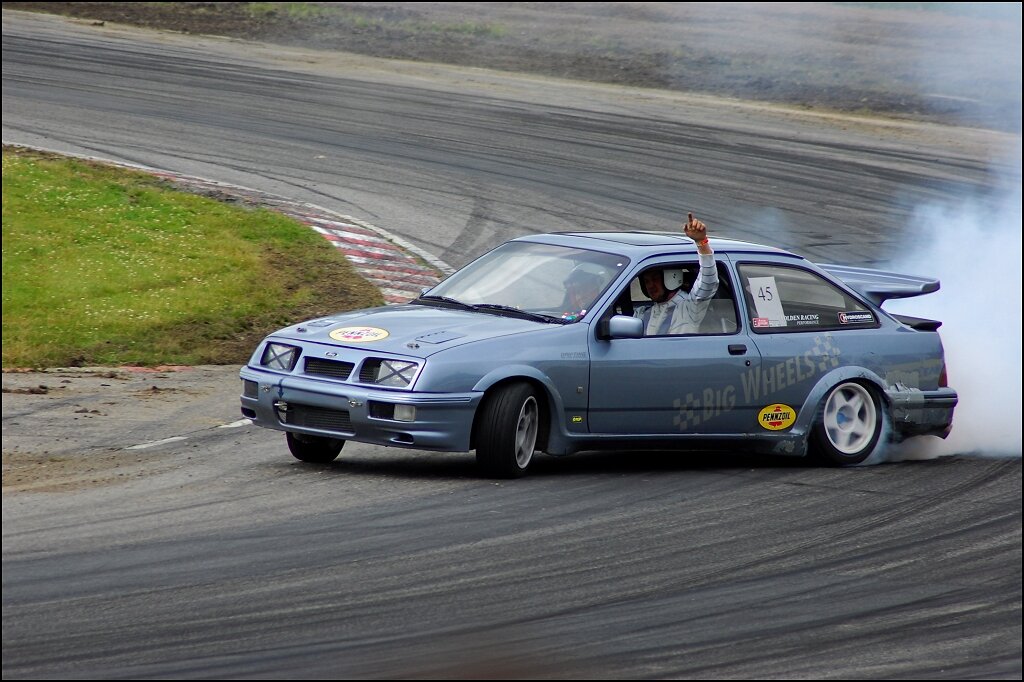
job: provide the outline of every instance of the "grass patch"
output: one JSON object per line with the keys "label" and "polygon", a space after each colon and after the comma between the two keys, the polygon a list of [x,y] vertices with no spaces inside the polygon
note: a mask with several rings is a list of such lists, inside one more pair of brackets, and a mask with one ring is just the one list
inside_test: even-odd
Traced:
{"label": "grass patch", "polygon": [[332,13],[332,7],[321,3],[303,2],[252,2],[244,4],[252,16],[275,18],[279,16],[294,20],[314,20]]}
{"label": "grass patch", "polygon": [[471,22],[445,23],[432,22],[427,25],[427,29],[434,32],[443,34],[447,33],[456,34],[462,34],[479,38],[501,38],[506,34],[506,30],[503,26],[489,23]]}
{"label": "grass patch", "polygon": [[3,279],[3,367],[41,367],[94,365],[225,364],[244,363],[264,334],[298,320],[382,303],[379,291],[356,274],[342,255],[322,237],[296,221],[269,210],[229,204],[172,189],[168,183],[147,174],[89,162],[5,147],[3,151],[2,273]]}

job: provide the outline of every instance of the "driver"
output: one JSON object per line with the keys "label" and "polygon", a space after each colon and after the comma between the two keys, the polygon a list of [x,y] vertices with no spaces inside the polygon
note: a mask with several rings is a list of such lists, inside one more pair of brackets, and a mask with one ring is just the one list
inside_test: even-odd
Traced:
{"label": "driver", "polygon": [[684,233],[696,242],[700,264],[700,273],[689,292],[683,291],[681,269],[655,268],[644,271],[641,275],[640,283],[642,291],[654,302],[648,310],[635,314],[644,321],[644,332],[646,336],[687,334],[696,333],[717,290],[719,281],[713,253],[707,235],[707,226],[689,213],[687,222],[683,226]]}

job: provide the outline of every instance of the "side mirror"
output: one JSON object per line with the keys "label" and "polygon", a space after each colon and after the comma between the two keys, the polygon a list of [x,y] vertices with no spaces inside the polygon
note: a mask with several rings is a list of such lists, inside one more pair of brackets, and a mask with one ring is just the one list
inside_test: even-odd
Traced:
{"label": "side mirror", "polygon": [[606,339],[629,338],[642,338],[644,335],[643,322],[641,319],[625,315],[615,315],[610,318],[599,323],[598,334],[599,338]]}

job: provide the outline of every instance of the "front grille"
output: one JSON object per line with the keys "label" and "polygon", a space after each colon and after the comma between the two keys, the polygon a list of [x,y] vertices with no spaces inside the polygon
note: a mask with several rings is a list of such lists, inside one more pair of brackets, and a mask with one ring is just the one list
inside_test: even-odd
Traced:
{"label": "front grille", "polygon": [[310,375],[325,376],[344,380],[348,378],[352,371],[354,364],[349,362],[338,361],[315,358],[306,358],[305,363],[305,373]]}
{"label": "front grille", "polygon": [[310,406],[290,404],[282,419],[285,424],[332,431],[352,432],[352,425],[349,411]]}
{"label": "front grille", "polygon": [[254,381],[248,380],[243,380],[243,395],[248,398],[258,398],[258,383]]}
{"label": "front grille", "polygon": [[364,362],[359,374],[359,381],[362,383],[374,383],[382,361],[380,358],[369,358]]}

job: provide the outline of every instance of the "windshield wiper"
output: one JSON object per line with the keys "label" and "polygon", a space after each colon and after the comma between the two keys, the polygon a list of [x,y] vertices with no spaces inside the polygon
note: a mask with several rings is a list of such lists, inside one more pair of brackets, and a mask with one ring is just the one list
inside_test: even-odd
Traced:
{"label": "windshield wiper", "polygon": [[507,305],[488,303],[482,303],[474,306],[476,309],[510,313],[530,319],[547,323],[553,323],[564,324],[569,322],[561,318],[546,314],[527,311]]}
{"label": "windshield wiper", "polygon": [[424,301],[432,302],[434,301],[446,303],[469,310],[476,310],[477,306],[463,302],[457,299],[445,296],[431,295],[422,295],[411,302]]}
{"label": "windshield wiper", "polygon": [[550,315],[528,311],[506,305],[489,303],[475,304],[470,304],[451,297],[427,294],[414,299],[412,303],[423,302],[439,302],[449,304],[463,309],[477,311],[491,311],[501,313],[509,313],[521,317],[547,323],[566,324],[568,320]]}

